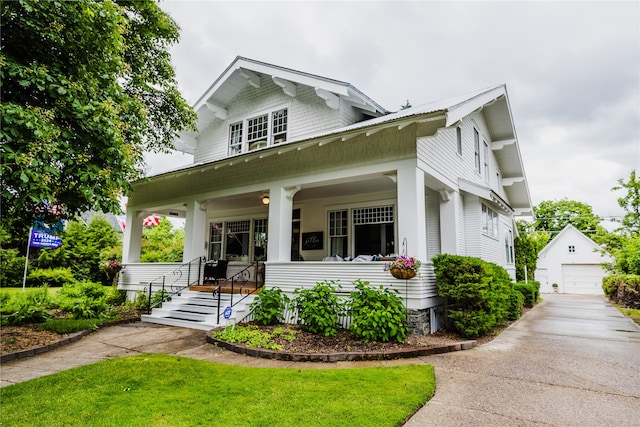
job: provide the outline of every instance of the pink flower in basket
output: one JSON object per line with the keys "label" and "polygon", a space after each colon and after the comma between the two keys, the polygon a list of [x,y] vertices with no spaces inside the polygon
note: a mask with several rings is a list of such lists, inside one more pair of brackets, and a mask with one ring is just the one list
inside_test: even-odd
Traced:
{"label": "pink flower in basket", "polygon": [[390,270],[394,269],[403,270],[410,270],[418,272],[420,265],[421,267],[421,262],[415,258],[404,255],[399,255],[396,260],[386,264],[385,266],[385,270]]}

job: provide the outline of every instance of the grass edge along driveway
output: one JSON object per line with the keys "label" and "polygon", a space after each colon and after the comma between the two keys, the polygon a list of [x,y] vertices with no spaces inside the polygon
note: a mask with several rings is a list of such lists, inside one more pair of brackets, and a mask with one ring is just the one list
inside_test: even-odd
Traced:
{"label": "grass edge along driveway", "polygon": [[0,424],[15,426],[45,425],[50,426],[74,425],[91,426],[197,426],[201,425],[264,426],[398,426],[431,398],[435,389],[435,377],[432,365],[414,365],[344,369],[259,368],[229,365],[167,355],[138,355],[129,357],[109,360],[69,370],[0,389],[1,412]]}

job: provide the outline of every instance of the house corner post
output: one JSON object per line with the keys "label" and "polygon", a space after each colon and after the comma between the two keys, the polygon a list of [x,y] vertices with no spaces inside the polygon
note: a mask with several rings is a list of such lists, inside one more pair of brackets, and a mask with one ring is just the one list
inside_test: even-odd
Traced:
{"label": "house corner post", "polygon": [[142,211],[127,210],[126,215],[126,222],[123,239],[123,244],[122,263],[133,263],[140,262],[141,250],[141,243],[143,227],[143,218],[146,212]]}
{"label": "house corner post", "polygon": [[396,252],[401,253],[403,249],[402,243],[406,238],[407,244],[406,250],[408,255],[415,257],[422,261],[427,261],[426,228],[426,215],[425,192],[424,172],[414,165],[410,167],[399,168],[397,171],[397,188],[398,212],[397,217],[398,235],[396,241]]}
{"label": "house corner post", "polygon": [[270,189],[269,217],[268,222],[267,261],[291,261],[291,247],[292,219],[293,199],[294,195],[297,190],[280,187]]}
{"label": "house corner post", "polygon": [[206,221],[207,215],[206,204],[195,200],[191,200],[186,203],[187,210],[185,224],[185,232],[183,256],[183,262],[188,262],[198,257],[206,256],[206,237],[207,233],[206,226]]}

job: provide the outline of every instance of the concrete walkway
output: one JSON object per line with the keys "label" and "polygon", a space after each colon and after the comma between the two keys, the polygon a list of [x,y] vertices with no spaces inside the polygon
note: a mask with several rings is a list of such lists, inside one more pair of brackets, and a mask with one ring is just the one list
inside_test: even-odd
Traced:
{"label": "concrete walkway", "polygon": [[67,346],[36,356],[3,363],[0,369],[0,385],[4,386],[107,359],[143,353],[165,353],[222,363],[261,367],[322,368],[339,368],[426,363],[436,366],[437,394],[407,422],[406,426],[526,426],[542,425],[563,426],[640,426],[640,328],[622,315],[601,296],[543,295],[544,301],[490,343],[470,350],[418,358],[390,361],[318,363],[277,361],[238,355],[205,343],[203,331],[149,324],[144,322],[106,328]]}
{"label": "concrete walkway", "polygon": [[640,328],[611,305],[603,297],[593,296],[543,294],[544,301],[490,343],[468,351],[430,356],[428,362],[435,366],[437,389],[435,396],[406,423],[406,427],[425,426],[536,426],[541,425],[564,426],[640,426]]}

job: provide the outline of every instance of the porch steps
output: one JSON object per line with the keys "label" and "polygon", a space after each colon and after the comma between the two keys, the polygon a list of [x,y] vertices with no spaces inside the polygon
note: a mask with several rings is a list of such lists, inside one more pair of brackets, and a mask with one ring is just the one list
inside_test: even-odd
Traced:
{"label": "porch steps", "polygon": [[[151,314],[141,316],[141,320],[152,323],[189,328],[193,329],[208,330],[225,325],[229,323],[239,321],[248,314],[250,303],[255,299],[253,295],[247,296],[245,300],[233,307],[231,316],[229,320],[225,319],[222,312],[218,317],[218,299],[210,293],[185,290],[178,295],[174,295],[171,301],[167,301],[160,307],[152,309]],[[231,305],[231,294],[221,293],[220,310],[223,311],[226,307]],[[235,302],[241,297],[234,297]]]}

